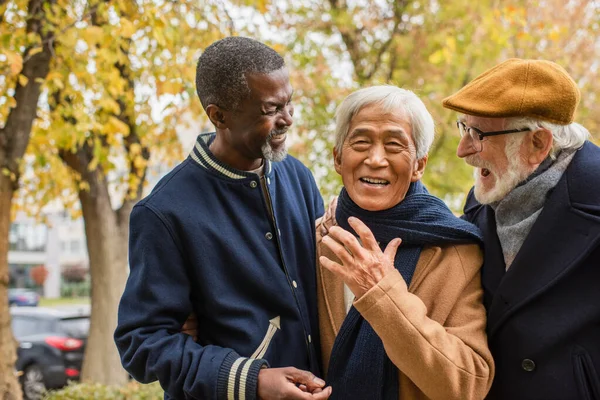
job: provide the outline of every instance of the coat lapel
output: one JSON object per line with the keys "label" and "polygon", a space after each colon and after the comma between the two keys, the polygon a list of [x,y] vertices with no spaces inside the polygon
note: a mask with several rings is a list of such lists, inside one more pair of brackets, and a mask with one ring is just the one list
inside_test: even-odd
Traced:
{"label": "coat lapel", "polygon": [[[488,313],[488,332],[491,337],[509,317],[526,304],[550,288],[566,275],[600,242],[600,218],[596,215],[587,213],[585,207],[578,207],[570,197],[571,183],[576,179],[574,174],[569,177],[569,170],[567,170],[548,199],[538,219],[533,226],[515,259],[496,290]],[[486,251],[486,264],[488,255]]]}
{"label": "coat lapel", "polygon": [[484,289],[484,303],[488,311],[492,301],[493,297],[505,274],[505,265],[502,250],[496,231],[496,226],[494,212],[491,207],[483,207],[479,209],[482,216],[477,218],[476,225],[480,227],[484,238],[484,266],[482,269],[482,285]]}
{"label": "coat lapel", "polygon": [[[344,285],[342,280],[336,275],[318,263],[318,268],[320,276],[320,283],[325,307],[328,319],[334,333],[336,336],[346,316],[346,312],[344,304]],[[323,255],[332,260],[339,262],[337,257],[325,246],[319,244],[319,255]]]}

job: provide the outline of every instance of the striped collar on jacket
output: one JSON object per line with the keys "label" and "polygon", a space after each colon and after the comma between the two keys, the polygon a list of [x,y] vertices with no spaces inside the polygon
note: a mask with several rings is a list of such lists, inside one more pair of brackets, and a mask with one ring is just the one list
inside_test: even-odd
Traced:
{"label": "striped collar on jacket", "polygon": [[[191,159],[204,168],[211,170],[224,177],[232,179],[245,179],[251,177],[256,177],[255,173],[236,169],[222,162],[215,157],[209,149],[209,146],[216,136],[216,133],[206,133],[198,135],[195,145],[190,154]],[[272,163],[265,159],[264,160],[264,170],[266,175],[270,175],[272,168]]]}

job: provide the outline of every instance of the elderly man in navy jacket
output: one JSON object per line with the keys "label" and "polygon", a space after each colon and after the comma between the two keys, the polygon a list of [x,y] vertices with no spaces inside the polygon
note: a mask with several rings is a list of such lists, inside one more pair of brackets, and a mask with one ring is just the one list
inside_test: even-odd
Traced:
{"label": "elderly man in navy jacket", "polygon": [[528,399],[561,400],[600,399],[600,149],[589,141],[589,131],[572,120],[581,96],[578,87],[563,68],[549,61],[510,59],[484,73],[443,102],[444,106],[462,114],[457,123],[461,136],[456,154],[475,168],[475,185],[469,194],[464,211],[464,218],[476,224],[484,232],[485,256],[482,278],[488,315],[488,342],[496,363],[496,376],[488,399]]}
{"label": "elderly man in navy jacket", "polygon": [[[310,171],[297,160],[286,155],[286,133],[293,122],[292,89],[282,57],[266,45],[248,38],[230,37],[216,42],[205,49],[198,62],[197,87],[199,98],[217,132],[200,135],[188,158],[162,179],[149,196],[138,203],[132,211],[130,225],[130,275],[120,305],[115,339],[124,366],[135,379],[144,382],[159,380],[165,391],[165,399],[286,399],[325,400],[331,392],[316,375],[320,374],[319,336],[316,304],[315,239],[315,220],[323,214],[322,200]],[[194,337],[182,332],[182,325],[192,313],[196,315],[197,326]]]}

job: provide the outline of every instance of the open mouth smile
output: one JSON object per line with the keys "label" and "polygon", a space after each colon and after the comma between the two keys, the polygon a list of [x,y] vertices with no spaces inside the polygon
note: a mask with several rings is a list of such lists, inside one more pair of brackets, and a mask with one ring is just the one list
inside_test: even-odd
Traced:
{"label": "open mouth smile", "polygon": [[390,184],[390,182],[384,179],[365,177],[363,177],[359,179],[360,181],[369,185],[380,186],[386,186]]}

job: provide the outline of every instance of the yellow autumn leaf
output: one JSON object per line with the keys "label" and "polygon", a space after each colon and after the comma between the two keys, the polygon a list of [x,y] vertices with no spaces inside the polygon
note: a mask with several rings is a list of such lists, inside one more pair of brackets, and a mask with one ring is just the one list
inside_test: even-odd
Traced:
{"label": "yellow autumn leaf", "polygon": [[137,155],[141,153],[141,145],[137,143],[133,143],[130,147],[130,153],[133,155]]}
{"label": "yellow autumn leaf", "polygon": [[121,28],[120,29],[120,36],[127,39],[132,37],[135,32],[135,28],[133,23],[129,20],[125,18],[121,18],[120,21]]}
{"label": "yellow autumn leaf", "polygon": [[25,86],[27,85],[29,79],[24,75],[22,74],[20,74],[18,78],[19,84],[24,87]]}
{"label": "yellow autumn leaf", "polygon": [[178,82],[168,81],[166,82],[161,82],[158,88],[157,87],[157,91],[159,95],[164,94],[177,94],[181,93],[182,89],[182,84]]}
{"label": "yellow autumn leaf", "polygon": [[136,169],[140,170],[144,168],[146,166],[147,162],[145,158],[140,155],[137,155],[133,160],[134,165]]}
{"label": "yellow autumn leaf", "polygon": [[106,133],[120,133],[126,136],[130,133],[129,126],[117,118],[113,116],[112,115],[109,119],[108,123],[105,130]]}
{"label": "yellow autumn leaf", "polygon": [[436,65],[441,63],[442,62],[444,58],[444,54],[443,50],[438,50],[430,55],[428,59],[429,62]]}
{"label": "yellow autumn leaf", "polygon": [[31,48],[28,53],[29,58],[30,57],[43,51],[43,48],[41,46],[38,46]]}
{"label": "yellow autumn leaf", "polygon": [[17,53],[12,51],[5,51],[4,53],[8,61],[8,63],[10,67],[11,76],[15,76],[19,74],[21,71],[23,67],[23,60],[20,54]]}
{"label": "yellow autumn leaf", "polygon": [[104,35],[104,31],[101,27],[95,26],[92,25],[85,28],[81,33],[81,37],[88,43],[93,44],[98,43],[102,41]]}

